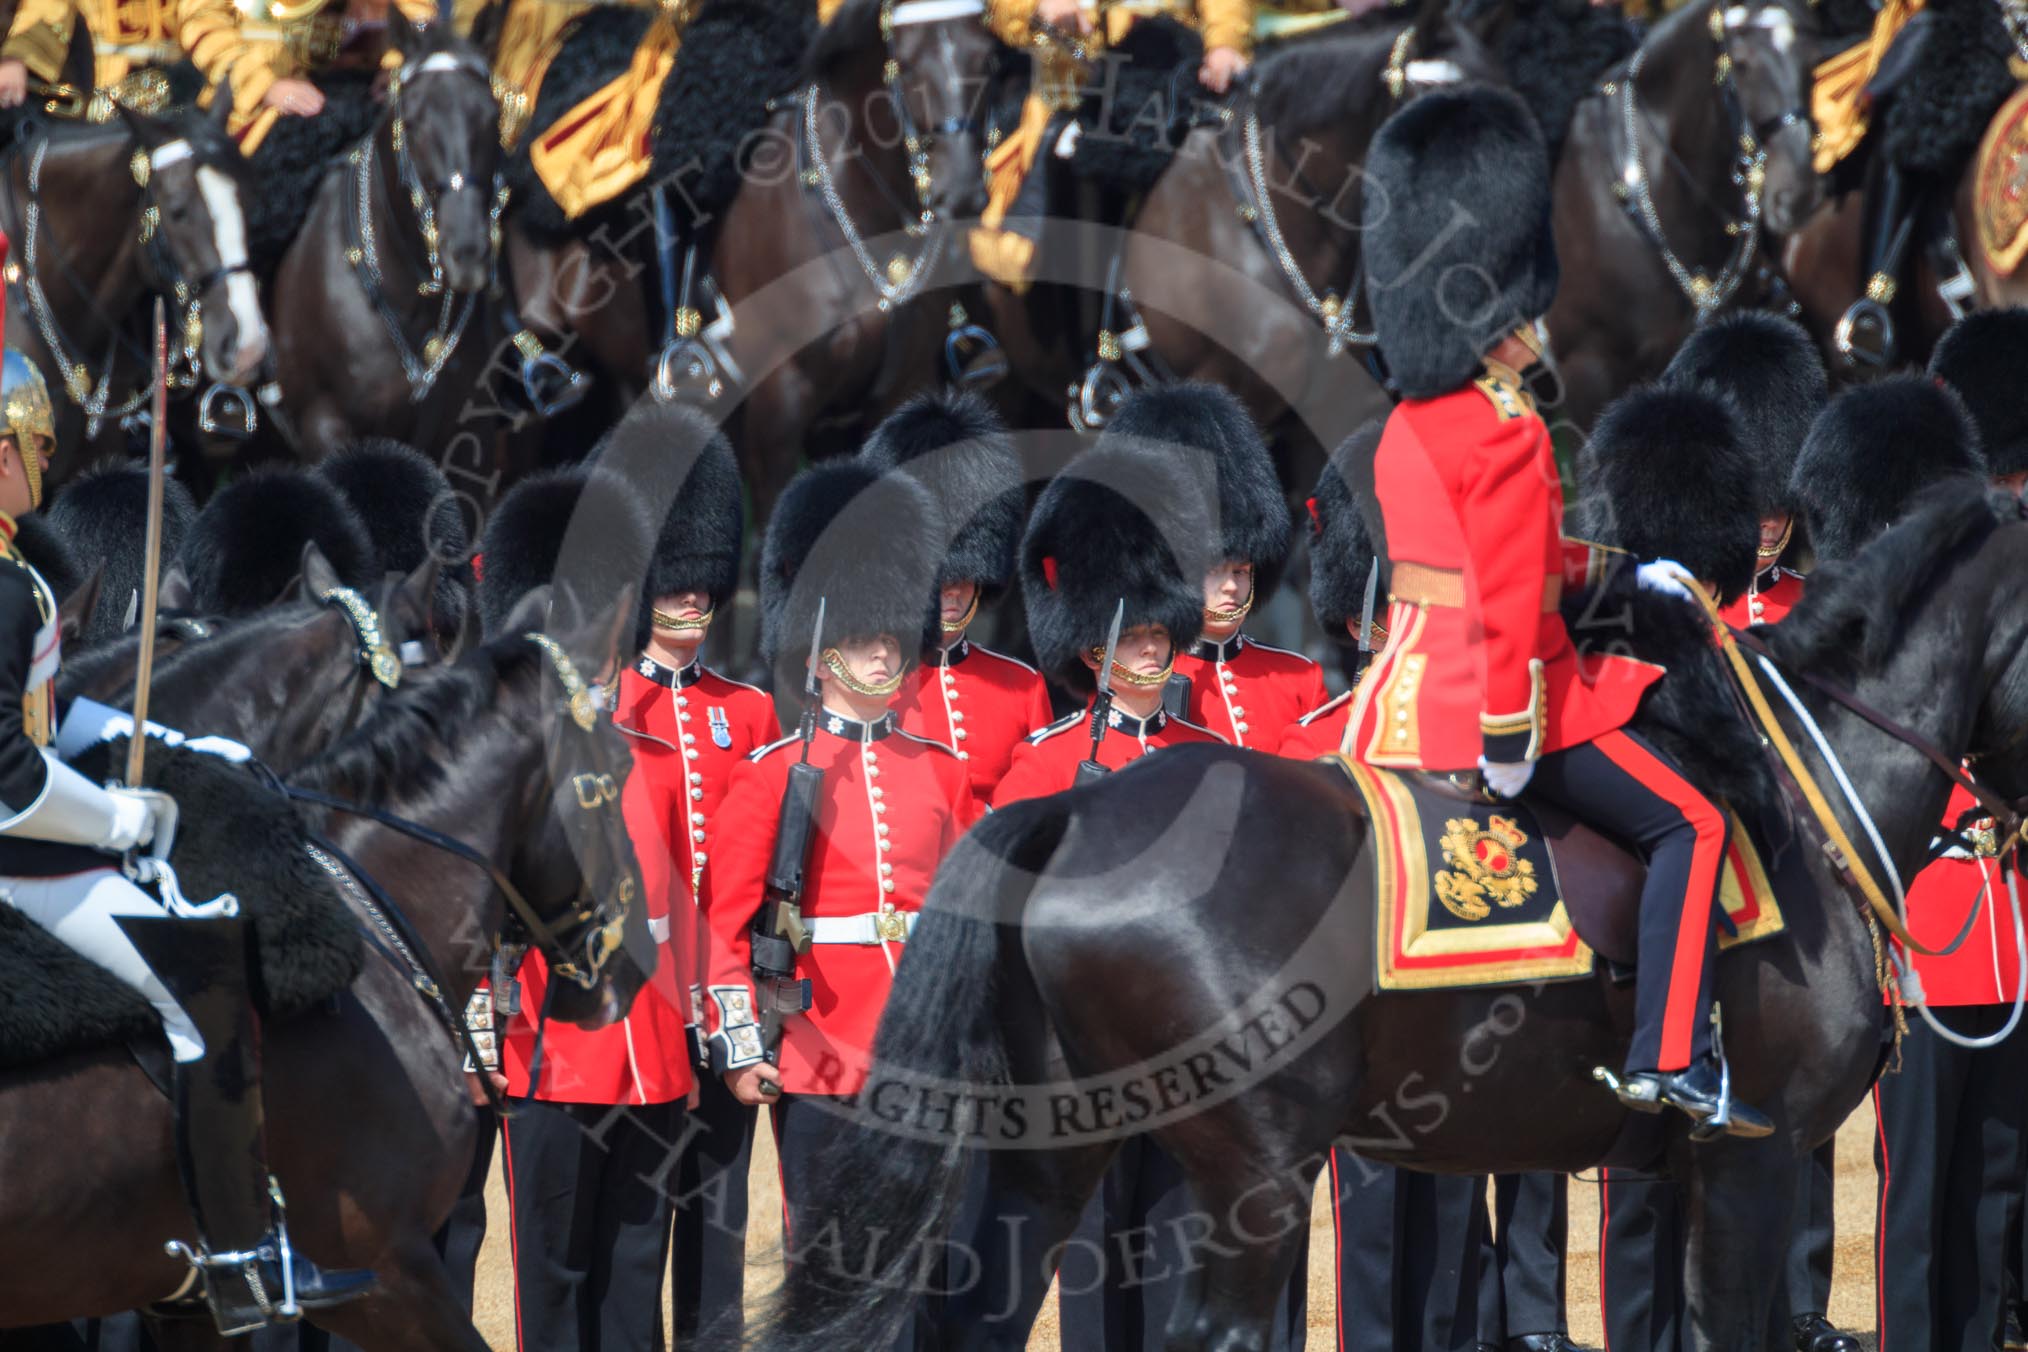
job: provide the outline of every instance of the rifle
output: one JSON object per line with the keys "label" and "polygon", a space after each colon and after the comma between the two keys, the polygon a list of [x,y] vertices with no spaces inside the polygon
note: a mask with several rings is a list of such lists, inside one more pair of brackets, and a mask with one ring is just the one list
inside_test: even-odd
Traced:
{"label": "rifle", "polygon": [[[809,950],[810,938],[800,912],[824,771],[809,763],[820,696],[816,674],[827,602],[820,597],[812,634],[805,684],[806,703],[799,726],[801,760],[789,768],[761,904],[750,931],[751,967],[756,989],[756,1009],[765,1061],[777,1066],[783,1018],[811,1008],[811,982],[794,978],[795,959]],[[762,1080],[761,1093],[772,1096],[780,1091],[773,1082]]]}
{"label": "rifle", "polygon": [[1124,613],[1124,601],[1122,597],[1116,605],[1096,680],[1096,690],[1090,722],[1091,749],[1088,758],[1077,766],[1073,784],[1081,785],[1094,782],[1111,772],[1099,760],[1099,749],[1108,729],[1113,702],[1112,674]]}

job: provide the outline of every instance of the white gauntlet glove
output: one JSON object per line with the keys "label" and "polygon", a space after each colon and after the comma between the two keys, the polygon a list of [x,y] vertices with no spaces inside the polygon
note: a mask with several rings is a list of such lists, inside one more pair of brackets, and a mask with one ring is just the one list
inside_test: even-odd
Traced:
{"label": "white gauntlet glove", "polygon": [[1668,559],[1659,559],[1638,565],[1636,572],[1637,585],[1643,590],[1678,596],[1683,599],[1694,601],[1696,597],[1693,590],[1694,582],[1687,570],[1680,564]]}
{"label": "white gauntlet glove", "polygon": [[1500,762],[1491,762],[1482,757],[1479,762],[1482,778],[1487,788],[1500,797],[1510,799],[1518,797],[1530,782],[1534,767],[1534,761],[1524,761],[1516,763]]}

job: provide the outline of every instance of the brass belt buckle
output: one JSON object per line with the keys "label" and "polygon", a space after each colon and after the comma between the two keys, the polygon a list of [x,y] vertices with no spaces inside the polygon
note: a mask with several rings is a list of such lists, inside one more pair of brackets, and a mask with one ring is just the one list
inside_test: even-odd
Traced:
{"label": "brass belt buckle", "polygon": [[884,903],[876,918],[876,930],[881,942],[905,942],[908,936],[908,929],[905,915],[897,911],[891,903]]}

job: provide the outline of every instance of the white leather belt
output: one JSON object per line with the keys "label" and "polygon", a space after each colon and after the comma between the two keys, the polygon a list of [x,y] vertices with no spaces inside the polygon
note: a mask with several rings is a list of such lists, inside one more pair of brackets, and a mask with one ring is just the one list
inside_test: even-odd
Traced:
{"label": "white leather belt", "polygon": [[884,911],[844,917],[806,917],[804,923],[813,944],[827,944],[873,946],[886,942],[905,942],[914,929],[918,917],[916,912]]}

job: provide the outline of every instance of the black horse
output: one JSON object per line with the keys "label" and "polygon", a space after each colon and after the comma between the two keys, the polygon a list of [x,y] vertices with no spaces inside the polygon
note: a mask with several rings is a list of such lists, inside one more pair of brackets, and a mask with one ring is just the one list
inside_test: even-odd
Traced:
{"label": "black horse", "polygon": [[1800,5],[1774,0],[1765,4],[1686,6],[1658,24],[1633,55],[1578,106],[1555,177],[1554,238],[1566,265],[1547,326],[1565,394],[1551,416],[1585,429],[1610,398],[1661,370],[1692,328],[1728,308],[1789,305],[1780,265],[1781,240],[1804,226],[1824,197],[1814,166],[1807,108],[1815,46],[1803,39],[1815,22]]}
{"label": "black horse", "polygon": [[183,386],[202,378],[243,384],[268,356],[269,335],[248,265],[245,217],[240,204],[241,155],[222,129],[229,98],[220,98],[215,117],[187,111],[158,119],[126,110],[102,125],[16,115],[0,181],[0,223],[10,242],[7,294],[10,341],[44,372],[58,417],[57,440],[69,452],[56,458],[47,485],[52,489],[93,458],[75,452],[104,433],[111,448],[120,445],[119,418],[145,404],[153,364],[144,311],[151,295],[169,304],[173,376]]}
{"label": "black horse", "polygon": [[493,278],[504,198],[499,178],[498,110],[484,56],[442,23],[421,30],[397,12],[388,22],[403,63],[390,79],[385,104],[376,124],[346,158],[333,162],[276,273],[271,297],[280,399],[268,424],[296,457],[314,461],[363,436],[388,436],[419,446],[436,446],[458,416],[491,357],[485,291]]}
{"label": "black horse", "polygon": [[[497,879],[513,886],[556,933],[541,943],[553,961],[585,963],[590,929],[625,906],[630,937],[620,955],[595,954],[589,985],[559,984],[551,1016],[592,1028],[619,1018],[648,973],[629,956],[645,951],[637,869],[615,803],[629,753],[605,719],[577,717],[584,694],[567,662],[595,672],[611,661],[620,620],[598,616],[548,648],[521,635],[541,625],[545,594],[517,609],[506,637],[403,685],[367,721],[294,779],[298,786],[403,817],[472,851],[465,859],[372,819],[331,811],[318,823],[336,848],[410,904],[421,945],[448,979],[447,1000],[462,1008],[503,930],[520,930]],[[317,1316],[328,1329],[364,1346],[393,1349],[485,1348],[450,1287],[430,1240],[461,1189],[477,1129],[456,1050],[405,964],[375,956],[335,1011],[271,1029],[268,1086],[270,1158],[291,1199],[291,1230],[299,1246],[325,1264],[374,1268],[379,1283],[371,1298]],[[13,1327],[142,1307],[176,1290],[182,1275],[160,1242],[189,1228],[169,1146],[169,1107],[125,1054],[107,1051],[0,1076],[0,1120],[11,1144],[0,1200],[9,1275],[0,1281],[0,1325]]]}
{"label": "black horse", "polygon": [[[982,1154],[1009,1203],[992,1234],[1020,1236],[1016,1259],[983,1244],[959,1294],[1001,1320],[954,1321],[964,1346],[1021,1348],[1055,1260],[1121,1136],[1149,1132],[1185,1167],[1199,1208],[1195,1267],[1167,1346],[1228,1352],[1265,1348],[1323,1155],[1334,1139],[1372,1160],[1443,1172],[1575,1171],[1629,1156],[1640,1128],[1686,1186],[1692,1227],[1687,1285],[1696,1348],[1763,1349],[1787,1337],[1786,1312],[1770,1309],[1789,1219],[1788,1161],[1830,1136],[1871,1085],[1890,1036],[1871,915],[1824,853],[1824,827],[1797,796],[1773,854],[1786,933],[1723,956],[1716,979],[1736,1091],[1777,1119],[1773,1140],[1692,1145],[1682,1124],[1627,1113],[1592,1071],[1621,1064],[1632,1026],[1632,989],[1609,978],[1500,989],[1385,991],[1376,986],[1375,885],[1362,799],[1336,767],[1193,746],[1055,797],[1011,805],[978,825],[940,873],[887,1004],[876,1047],[881,1069],[850,1110],[891,1127],[891,1137],[822,1162],[825,1196],[796,1223],[803,1247],[763,1345],[778,1349],[880,1346],[905,1311],[919,1249],[945,1233],[965,1189],[969,1155]],[[1936,491],[1857,560],[1820,571],[1805,602],[1776,630],[1757,631],[1855,782],[1856,799],[1842,801],[1810,736],[1778,695],[1779,725],[1831,799],[1841,830],[1866,849],[1859,809],[1880,827],[1886,853],[1865,866],[1913,876],[1952,786],[1903,731],[1978,763],[1981,782],[2008,796],[2028,789],[2028,609],[2013,582],[2028,565],[2028,532],[2017,507],[1956,483]],[[1705,744],[1740,796],[1782,797],[1732,704],[1722,661],[1697,615],[1631,600],[1642,631],[1670,632],[1672,673],[1642,706],[1650,730]],[[1900,730],[1891,735],[1807,681],[1835,682]],[[1617,880],[1629,906],[1639,885],[1632,869]]]}

